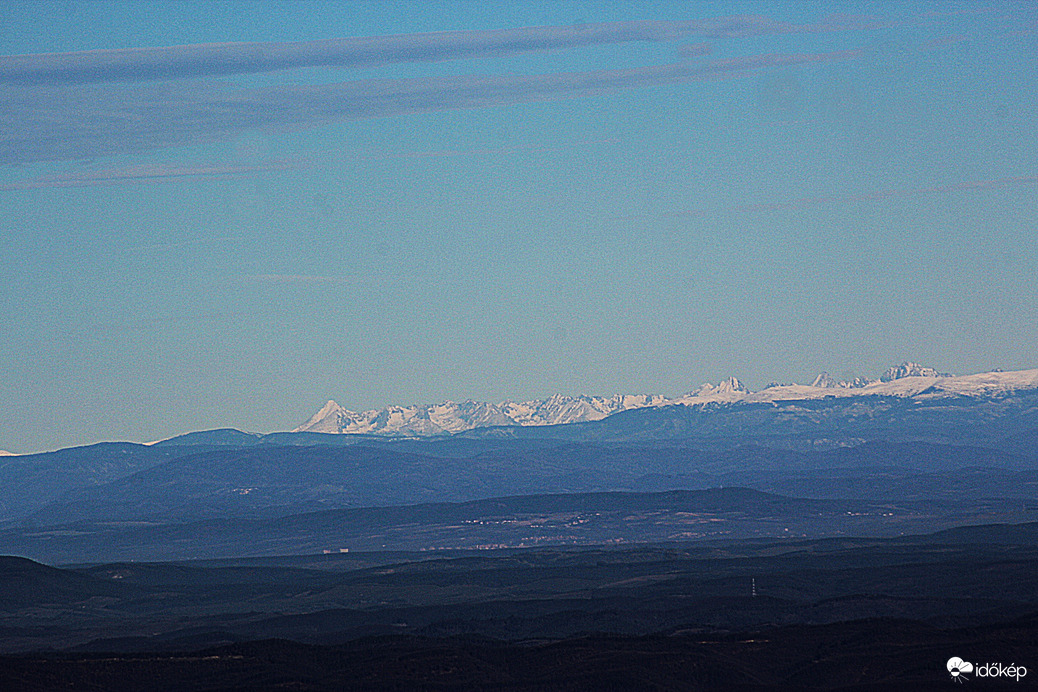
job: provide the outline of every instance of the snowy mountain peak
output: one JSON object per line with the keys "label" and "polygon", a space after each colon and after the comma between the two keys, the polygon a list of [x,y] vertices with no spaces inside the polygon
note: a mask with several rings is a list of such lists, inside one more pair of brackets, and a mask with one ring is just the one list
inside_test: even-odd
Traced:
{"label": "snowy mountain peak", "polygon": [[925,399],[956,397],[996,397],[1011,396],[1023,391],[1038,392],[1038,369],[1009,372],[992,372],[956,377],[907,361],[888,370],[879,381],[856,377],[849,381],[836,379],[824,372],[809,385],[773,384],[755,393],[733,376],[715,384],[705,384],[687,395],[673,398],[658,395],[572,396],[557,393],[546,399],[518,402],[506,401],[499,404],[471,401],[457,403],[449,401],[428,405],[394,406],[359,413],[344,408],[332,400],[293,432],[351,433],[405,436],[443,435],[492,426],[542,426],[595,421],[619,412],[647,407],[680,405],[697,407],[806,401],[838,397],[889,397]]}
{"label": "snowy mountain peak", "polygon": [[337,413],[343,410],[343,407],[333,400],[329,400],[318,412],[316,415],[319,416],[324,417],[333,413]]}
{"label": "snowy mountain peak", "polygon": [[655,395],[616,395],[610,398],[582,395],[575,397],[557,393],[547,399],[523,402],[505,401],[498,405],[483,402],[467,401],[462,403],[446,402],[430,405],[394,406],[359,413],[344,408],[332,400],[292,432],[355,433],[420,436],[450,434],[476,428],[494,426],[535,425],[550,425],[599,420],[619,411],[671,403],[666,397]]}
{"label": "snowy mountain peak", "polygon": [[333,400],[329,400],[321,409],[307,420],[303,425],[296,429],[296,431],[323,432],[337,433],[342,432],[342,422],[343,414],[350,413]]}
{"label": "snowy mountain peak", "polygon": [[838,380],[830,375],[828,372],[822,372],[815,378],[810,386],[815,388],[838,389],[853,389],[862,388],[870,384],[875,381],[860,377],[855,377],[850,380]]}
{"label": "snowy mountain peak", "polygon": [[749,393],[750,390],[739,380],[734,377],[730,377],[718,383],[716,391],[719,393]]}
{"label": "snowy mountain peak", "polygon": [[928,377],[932,378],[941,377],[952,377],[947,373],[941,373],[934,368],[923,366],[919,364],[905,361],[901,365],[890,367],[880,378],[880,382],[890,382],[909,377]]}
{"label": "snowy mountain peak", "polygon": [[813,380],[810,386],[822,388],[836,388],[840,383],[828,373],[823,371]]}
{"label": "snowy mountain peak", "polygon": [[745,387],[741,381],[734,377],[728,377],[717,384],[705,383],[690,393],[688,397],[707,397],[749,393],[749,390]]}

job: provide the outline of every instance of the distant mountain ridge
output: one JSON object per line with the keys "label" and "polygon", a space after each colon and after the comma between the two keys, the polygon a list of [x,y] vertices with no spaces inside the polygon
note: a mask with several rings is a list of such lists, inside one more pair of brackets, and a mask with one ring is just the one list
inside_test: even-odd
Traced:
{"label": "distant mountain ridge", "polygon": [[926,399],[938,397],[1000,397],[1019,390],[1038,389],[1038,369],[1007,372],[997,371],[957,377],[923,365],[907,361],[887,369],[877,380],[856,377],[848,381],[836,379],[823,371],[810,385],[772,384],[754,393],[734,376],[715,384],[706,383],[684,395],[671,398],[660,395],[571,396],[556,394],[547,399],[522,402],[506,401],[496,404],[472,401],[389,407],[357,413],[331,400],[293,432],[307,432],[421,437],[452,434],[480,428],[499,426],[542,426],[595,421],[623,411],[653,407],[680,405],[695,407],[711,404],[768,403],[852,396],[888,396]]}

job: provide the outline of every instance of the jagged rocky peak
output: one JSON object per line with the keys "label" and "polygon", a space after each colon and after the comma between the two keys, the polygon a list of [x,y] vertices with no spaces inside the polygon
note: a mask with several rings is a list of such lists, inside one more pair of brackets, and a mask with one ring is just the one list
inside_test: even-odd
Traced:
{"label": "jagged rocky peak", "polygon": [[734,377],[729,377],[715,385],[710,383],[705,383],[690,393],[690,396],[706,396],[749,393],[749,391],[741,381]]}
{"label": "jagged rocky peak", "polygon": [[[933,368],[906,361],[899,365],[888,368],[878,380],[885,383],[908,377],[952,377],[947,373],[942,373]],[[856,376],[848,381],[835,378],[827,372],[822,372],[811,383],[811,387],[831,389],[858,389],[863,388],[878,381]]]}
{"label": "jagged rocky peak", "polygon": [[906,361],[900,365],[890,367],[880,378],[880,382],[889,382],[908,377],[952,377],[947,373],[942,373],[933,368]]}
{"label": "jagged rocky peak", "polygon": [[834,389],[855,389],[862,388],[874,382],[875,381],[856,376],[849,380],[839,380],[833,377],[827,372],[823,372],[814,379],[811,385],[812,387]]}
{"label": "jagged rocky peak", "polygon": [[749,393],[750,390],[738,379],[734,377],[730,377],[721,381],[717,386],[717,391],[721,393],[735,392],[744,393]]}
{"label": "jagged rocky peak", "polygon": [[831,388],[835,388],[839,386],[840,382],[834,378],[827,372],[821,372],[814,380],[811,385],[812,387]]}

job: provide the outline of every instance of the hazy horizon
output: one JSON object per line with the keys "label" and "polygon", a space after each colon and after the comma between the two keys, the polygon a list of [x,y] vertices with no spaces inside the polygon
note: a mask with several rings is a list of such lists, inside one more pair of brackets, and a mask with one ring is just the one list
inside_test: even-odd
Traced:
{"label": "hazy horizon", "polygon": [[851,15],[828,15],[821,5],[782,3],[215,3],[7,3],[0,11],[0,256],[3,260],[0,344],[0,450],[29,452],[114,439],[152,441],[199,429],[289,430],[331,398],[353,410],[449,400],[531,400],[554,395],[677,394],[734,375],[756,390],[773,381],[809,383],[818,373],[874,377],[906,359],[956,374],[1036,368],[1038,238],[1034,231],[1038,197],[1038,13],[1031,3],[863,3]]}

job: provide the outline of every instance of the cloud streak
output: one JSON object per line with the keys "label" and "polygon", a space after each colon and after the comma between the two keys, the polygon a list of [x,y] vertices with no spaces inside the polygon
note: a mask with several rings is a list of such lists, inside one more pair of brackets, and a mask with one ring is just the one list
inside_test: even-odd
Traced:
{"label": "cloud streak", "polygon": [[194,80],[148,84],[95,84],[72,87],[0,87],[0,164],[76,159],[148,151],[166,147],[226,140],[246,130],[310,126],[327,122],[365,119],[455,109],[499,106],[597,95],[624,89],[741,77],[762,69],[847,60],[863,57],[864,51],[856,49],[814,54],[772,54],[624,69],[530,75],[478,75],[407,79],[377,79],[315,85],[288,85],[246,89]]}
{"label": "cloud streak", "polygon": [[804,198],[774,202],[743,205],[733,209],[738,212],[779,211],[793,210],[833,204],[846,204],[938,194],[963,191],[994,189],[1019,185],[1033,185],[1038,183],[1038,176],[1014,176],[1000,178],[965,182],[945,185],[913,187],[880,191],[868,193]]}
{"label": "cloud streak", "polygon": [[171,181],[181,179],[204,178],[231,178],[259,172],[274,172],[300,169],[305,165],[295,162],[270,162],[261,164],[238,166],[221,166],[213,165],[191,166],[164,166],[154,165],[92,171],[72,174],[39,176],[25,181],[0,185],[0,191],[13,191],[52,188],[90,187],[117,184]]}
{"label": "cloud streak", "polygon": [[935,38],[922,43],[918,47],[918,49],[924,51],[937,50],[968,41],[968,37],[959,34]]}
{"label": "cloud streak", "polygon": [[247,282],[256,282],[277,285],[355,285],[362,282],[359,278],[351,276],[345,277],[338,277],[317,275],[287,274],[275,273],[271,274],[251,274],[240,277]]}
{"label": "cloud streak", "polygon": [[[524,146],[486,147],[463,149],[416,151],[406,151],[392,154],[392,158],[429,159],[459,157],[495,156],[501,156],[530,153],[550,153],[566,151],[578,147],[598,145],[613,145],[618,144],[622,141],[616,137],[594,140],[584,140],[561,146]],[[361,159],[385,159],[386,155],[354,157]]]}
{"label": "cloud streak", "polygon": [[551,26],[492,31],[457,31],[295,42],[220,43],[0,57],[0,82],[15,84],[62,84],[116,81],[131,81],[243,74],[312,67],[364,68],[403,62],[425,62],[477,57],[490,57],[536,51],[635,41],[664,41],[678,39],[695,29],[692,22],[619,22],[566,27]]}
{"label": "cloud streak", "polygon": [[613,218],[612,221],[623,222],[661,218],[703,218],[732,213],[784,212],[824,206],[861,203],[892,199],[902,199],[920,196],[935,195],[968,191],[997,189],[1015,186],[1038,185],[1038,176],[1010,176],[998,178],[969,181],[944,185],[911,187],[860,193],[799,198],[721,207],[671,210],[652,215],[648,214],[633,214]]}
{"label": "cloud streak", "polygon": [[[231,179],[258,173],[290,171],[320,167],[319,162],[308,161],[275,161],[246,165],[208,165],[186,166],[145,165],[122,168],[103,169],[77,173],[44,175],[13,183],[0,184],[0,192],[5,192],[57,188],[75,188],[133,184],[170,182],[188,179]],[[596,145],[615,145],[621,142],[617,137],[595,140],[584,140],[561,146],[517,146],[395,152],[391,154],[360,154],[349,157],[358,160],[383,160],[387,158],[424,159],[489,156],[504,156],[533,153],[550,153],[566,151],[576,147]],[[175,247],[193,242],[146,246],[151,247]]]}
{"label": "cloud streak", "polygon": [[[432,62],[466,58],[487,58],[531,52],[633,42],[660,42],[692,38],[733,38],[765,34],[780,34],[874,28],[877,22],[864,17],[834,16],[813,24],[795,25],[752,14],[695,21],[634,21],[558,26],[525,27],[505,30],[422,33],[295,42],[219,43],[125,49],[108,49],[61,53],[0,56],[0,84],[21,85],[64,85],[121,81],[142,81],[225,76],[314,67],[365,68],[405,62]],[[706,46],[685,46],[686,57],[702,54]]]}

